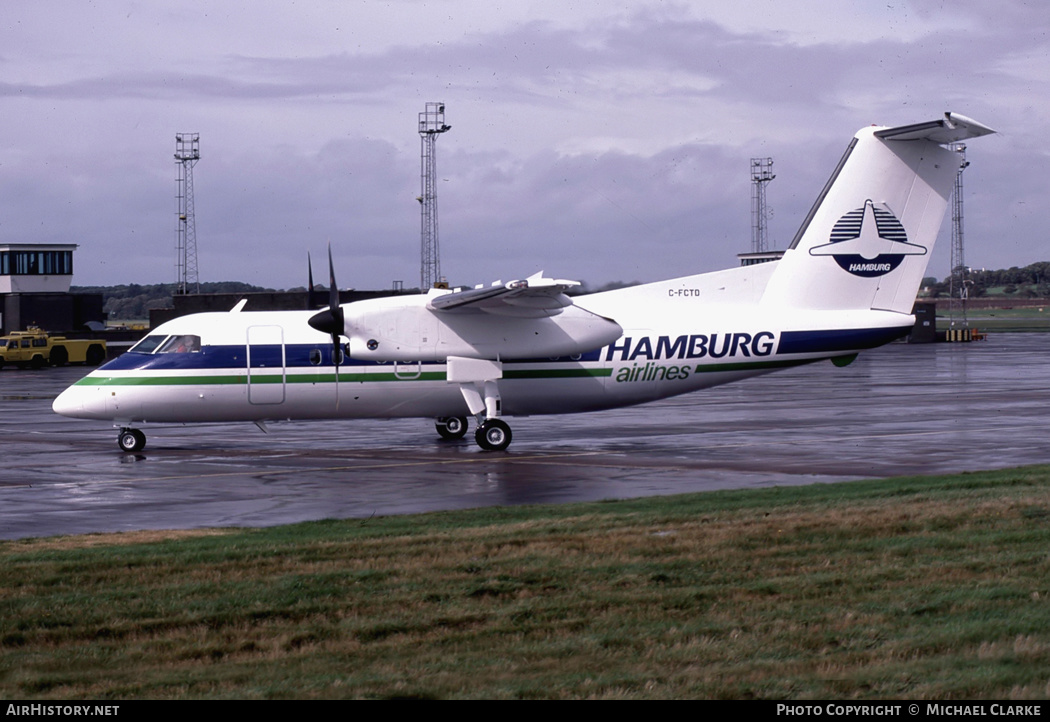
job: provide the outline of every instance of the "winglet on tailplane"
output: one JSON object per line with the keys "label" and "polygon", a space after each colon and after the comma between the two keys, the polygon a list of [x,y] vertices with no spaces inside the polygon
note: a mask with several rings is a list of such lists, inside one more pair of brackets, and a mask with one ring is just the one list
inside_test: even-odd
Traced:
{"label": "winglet on tailplane", "polygon": [[962,157],[942,145],[994,133],[992,129],[958,114],[946,113],[944,118],[925,123],[890,128],[872,127],[859,130],[770,280],[761,301],[762,305],[814,310],[887,310],[909,315],[942,222]]}

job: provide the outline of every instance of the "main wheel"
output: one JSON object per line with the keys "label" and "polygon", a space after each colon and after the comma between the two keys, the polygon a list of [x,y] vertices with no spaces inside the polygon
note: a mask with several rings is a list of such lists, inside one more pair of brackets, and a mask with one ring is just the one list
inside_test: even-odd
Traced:
{"label": "main wheel", "polygon": [[102,346],[98,344],[91,344],[86,353],[85,363],[89,366],[97,366],[103,362],[106,357],[106,353]]}
{"label": "main wheel", "polygon": [[506,423],[499,419],[488,419],[477,428],[475,434],[475,440],[482,449],[492,451],[503,451],[508,447],[512,439],[511,429]]}
{"label": "main wheel", "polygon": [[466,417],[443,417],[436,420],[435,425],[437,431],[442,438],[448,440],[457,440],[464,437],[468,429],[468,423]]}
{"label": "main wheel", "polygon": [[121,430],[118,436],[118,445],[122,451],[129,452],[136,452],[141,450],[145,447],[146,439],[145,435],[141,430],[126,428]]}
{"label": "main wheel", "polygon": [[51,365],[55,367],[60,367],[65,365],[68,361],[68,353],[64,346],[55,346],[51,351],[49,360]]}

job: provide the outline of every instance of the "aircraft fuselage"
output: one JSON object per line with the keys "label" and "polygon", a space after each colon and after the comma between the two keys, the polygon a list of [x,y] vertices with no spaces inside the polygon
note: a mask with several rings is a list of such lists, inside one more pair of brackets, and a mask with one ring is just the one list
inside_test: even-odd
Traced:
{"label": "aircraft fuselage", "polygon": [[[309,312],[199,313],[168,322],[149,335],[158,338],[151,353],[129,352],[97,369],[61,395],[54,407],[61,414],[123,423],[348,418],[438,417],[470,416],[458,384],[449,382],[447,362],[413,360],[377,361],[344,356],[336,370],[330,338],[305,326]],[[850,355],[901,336],[911,328],[912,316],[872,311],[862,313],[812,313],[809,327],[796,315],[791,326],[781,326],[768,314],[736,312],[721,320],[677,319],[677,323],[647,323],[658,328],[625,327],[621,337],[608,345],[573,356],[524,360],[503,359],[499,388],[504,416],[581,412],[639,404],[817,360]],[[165,342],[183,337],[200,338],[191,350],[163,349]]]}

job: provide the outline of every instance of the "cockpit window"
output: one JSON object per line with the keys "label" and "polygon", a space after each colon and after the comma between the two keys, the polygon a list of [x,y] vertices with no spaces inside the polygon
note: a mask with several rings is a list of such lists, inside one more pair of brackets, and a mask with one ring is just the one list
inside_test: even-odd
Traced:
{"label": "cockpit window", "polygon": [[185,334],[183,335],[151,335],[146,337],[130,349],[130,352],[149,354],[160,353],[196,353],[201,351],[201,341],[200,336]]}
{"label": "cockpit window", "polygon": [[153,353],[156,349],[167,337],[166,335],[148,335],[130,349],[129,352],[148,354]]}
{"label": "cockpit window", "polygon": [[172,335],[157,349],[156,353],[162,354],[167,353],[194,353],[200,351],[201,341],[199,336],[186,334],[188,335]]}

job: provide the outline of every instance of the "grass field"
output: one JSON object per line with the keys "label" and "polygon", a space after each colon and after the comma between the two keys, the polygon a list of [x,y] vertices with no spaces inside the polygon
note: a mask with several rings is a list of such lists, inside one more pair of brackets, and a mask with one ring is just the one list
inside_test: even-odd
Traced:
{"label": "grass field", "polygon": [[[1008,295],[990,292],[988,295],[973,299],[969,303],[965,314],[970,326],[984,332],[1041,332],[1050,331],[1050,299],[1014,298]],[[937,326],[940,331],[947,329],[953,321],[949,303],[944,298],[938,300]],[[955,313],[960,313],[958,308]]]}
{"label": "grass field", "polygon": [[1047,698],[1050,685],[1050,466],[939,477],[897,479],[570,505],[503,508],[362,520],[328,521],[275,528],[132,533],[0,542],[0,694],[18,698],[820,698]]}
{"label": "grass field", "polygon": [[[1050,305],[1041,309],[1037,307],[974,309],[967,310],[967,318],[971,327],[975,327],[982,331],[1050,331]],[[948,327],[950,319],[946,316],[938,316],[937,322],[939,329],[943,330]]]}

